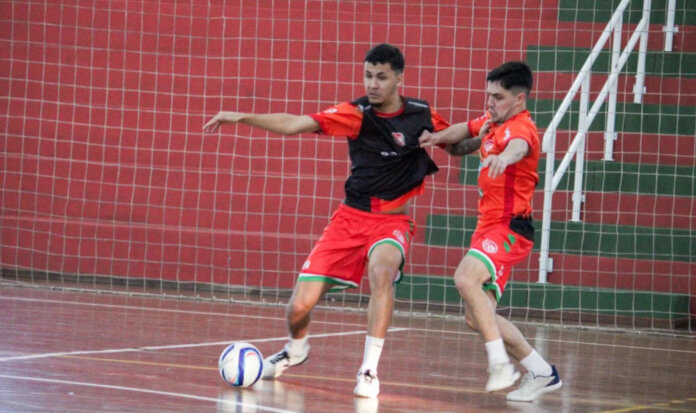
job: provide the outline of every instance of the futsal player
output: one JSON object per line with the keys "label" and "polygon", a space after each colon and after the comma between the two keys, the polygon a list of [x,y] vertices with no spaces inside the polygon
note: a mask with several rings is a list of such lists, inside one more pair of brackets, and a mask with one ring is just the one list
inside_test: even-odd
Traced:
{"label": "futsal player", "polygon": [[394,306],[394,284],[401,279],[404,262],[415,232],[415,224],[408,214],[410,199],[424,192],[426,176],[439,170],[425,150],[419,146],[418,138],[423,131],[443,131],[449,124],[425,101],[401,96],[398,90],[404,79],[404,57],[398,48],[382,43],[369,50],[364,60],[364,78],[365,96],[333,106],[321,112],[307,115],[238,113],[222,111],[204,125],[204,130],[214,132],[223,124],[243,123],[272,132],[287,135],[311,132],[347,137],[352,172],[345,183],[345,198],[334,213],[301,269],[287,308],[287,322],[290,338],[282,350],[264,360],[263,379],[275,379],[289,367],[305,363],[309,355],[308,334],[312,309],[328,291],[358,286],[362,280],[366,262],[370,289],[367,319],[367,332],[362,363],[358,371],[354,395],[373,399],[379,394],[378,365]]}
{"label": "futsal player", "polygon": [[520,375],[510,361],[509,355],[521,362],[528,372],[523,379],[519,388],[507,394],[507,399],[513,401],[532,401],[542,394],[559,388],[563,385],[556,368],[539,355],[512,323],[496,313],[496,307],[510,276],[511,266],[527,258],[533,247],[534,229],[532,223],[531,199],[538,180],[539,142],[538,132],[530,113],[526,108],[526,100],[532,88],[533,81],[531,69],[524,62],[508,62],[490,71],[487,76],[487,113],[479,118],[463,123],[456,124],[439,133],[425,132],[420,139],[421,146],[442,145],[453,155],[462,155],[478,148],[480,155],[478,182],[480,197],[478,205],[478,222],[468,251],[459,264],[454,275],[455,286],[466,303],[466,324],[479,333],[484,340],[488,356],[489,374],[486,391],[501,390],[514,384]]}

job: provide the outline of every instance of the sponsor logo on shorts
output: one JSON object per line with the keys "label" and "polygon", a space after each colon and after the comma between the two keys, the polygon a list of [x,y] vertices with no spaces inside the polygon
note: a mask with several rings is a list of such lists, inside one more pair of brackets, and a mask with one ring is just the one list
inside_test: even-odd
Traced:
{"label": "sponsor logo on shorts", "polygon": [[492,254],[493,254],[497,253],[498,249],[498,248],[497,244],[493,241],[489,239],[485,239],[482,243],[482,246],[485,252]]}
{"label": "sponsor logo on shorts", "polygon": [[302,268],[303,270],[309,268],[310,266],[310,260],[306,260],[303,265]]}
{"label": "sponsor logo on shorts", "polygon": [[393,234],[398,241],[402,244],[406,243],[405,242],[405,238],[402,232],[398,230],[394,230],[393,233]]}

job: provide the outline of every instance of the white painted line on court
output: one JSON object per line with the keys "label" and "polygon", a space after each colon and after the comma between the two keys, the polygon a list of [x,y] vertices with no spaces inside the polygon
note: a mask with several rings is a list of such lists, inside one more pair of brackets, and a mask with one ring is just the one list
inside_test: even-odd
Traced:
{"label": "white painted line on court", "polygon": [[254,403],[254,404],[239,402],[231,400],[213,398],[188,394],[153,390],[139,388],[119,386],[103,384],[40,378],[34,377],[16,376],[0,374],[0,378],[48,383],[108,389],[160,395],[165,396],[194,400],[210,402],[238,407],[278,413],[300,413],[294,411],[265,406]]}
{"label": "white painted line on court", "polygon": [[[148,307],[143,307],[127,305],[107,304],[91,303],[75,301],[68,301],[48,299],[40,299],[17,297],[0,296],[0,300],[23,301],[35,303],[50,303],[68,305],[84,306],[116,309],[159,312],[215,316],[250,319],[286,321],[285,317],[278,317],[258,316],[242,314],[236,314],[217,312],[196,311]],[[361,326],[364,324],[353,323],[317,321],[312,320],[312,324],[324,324],[348,326]],[[226,302],[220,302],[217,304],[249,305],[245,303]]]}
{"label": "white painted line on court", "polygon": [[[226,340],[228,341],[200,343],[153,346],[130,348],[95,350],[46,353],[25,355],[6,357],[0,358],[0,362],[17,361],[69,356],[117,353],[161,350],[169,349],[217,346],[229,345],[233,340]],[[310,334],[309,338],[316,338],[342,336],[361,334],[366,334],[366,330],[355,330],[357,331],[317,334]],[[258,339],[246,339],[238,340],[252,343],[261,343],[288,340],[288,336]],[[410,330],[407,328],[390,328],[388,332],[396,332]]]}

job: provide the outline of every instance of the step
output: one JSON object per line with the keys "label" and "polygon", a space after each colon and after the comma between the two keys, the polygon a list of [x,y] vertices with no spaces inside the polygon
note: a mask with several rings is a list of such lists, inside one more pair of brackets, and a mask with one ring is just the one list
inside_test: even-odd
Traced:
{"label": "step", "polygon": [[[613,161],[638,164],[653,164],[677,166],[695,166],[694,160],[696,156],[696,140],[694,136],[682,135],[667,135],[644,133],[618,132],[613,148]],[[588,132],[586,139],[585,159],[591,161],[599,161],[604,159],[604,131]],[[562,159],[578,131],[560,130],[556,134],[556,159]]]}
{"label": "step", "polygon": [[[680,78],[664,76],[645,76],[645,91],[643,98],[643,104],[666,105],[696,106],[696,77],[690,78]],[[534,72],[534,87],[531,95],[537,99],[555,99],[560,100],[564,99],[579,73],[563,72]],[[617,83],[617,102],[632,102],[634,98],[633,89],[636,80],[635,76],[629,76],[621,74]],[[608,75],[604,73],[592,73],[591,79],[590,98],[592,104],[608,79]],[[575,95],[574,100],[579,101],[581,96],[579,91]]]}
{"label": "step", "polygon": [[[628,226],[590,223],[562,222],[551,222],[550,252],[567,254],[636,259],[649,258],[656,260],[690,262],[696,254],[696,231],[637,226]],[[428,215],[426,225],[425,244],[463,248],[468,246],[477,222],[477,216]],[[534,251],[538,251],[541,239],[541,223],[538,218],[534,223],[536,231]]]}
{"label": "step", "polygon": [[[626,132],[662,134],[671,134],[691,136],[696,135],[696,106],[684,106],[641,104],[619,102],[616,106],[615,124],[618,131]],[[562,100],[528,99],[527,108],[533,113],[537,125],[549,125]],[[557,129],[577,130],[579,101],[573,101],[570,106],[569,111],[560,123]],[[604,130],[606,123],[606,112],[600,109],[590,126],[590,131],[597,131]]]}
{"label": "step", "polygon": [[[549,255],[553,260],[552,271],[546,275],[549,283],[596,288],[620,289],[669,293],[680,293],[696,290],[696,278],[692,276],[696,271],[696,262],[668,261],[653,260],[648,258],[640,259],[602,257],[595,256],[567,254],[554,252]],[[441,276],[452,277],[463,256],[467,250],[442,246],[427,245],[419,246],[409,252],[408,272],[415,274],[427,274],[431,276]],[[513,268],[511,281],[536,283],[539,279],[539,265],[540,253],[532,252],[527,259],[517,264]]]}
{"label": "step", "polygon": [[[607,26],[607,22],[558,22],[556,27],[545,22],[542,28],[553,32],[554,36],[540,39],[538,43],[545,46],[594,48],[603,32]],[[679,26],[677,31],[672,38],[672,51],[679,52],[696,52],[696,26]],[[664,50],[666,34],[663,30],[664,25],[658,24],[651,24],[648,28],[648,39],[647,50],[659,51]],[[629,23],[622,26],[622,51],[628,39],[633,35],[637,25]],[[611,48],[612,38],[608,38],[604,46],[605,50]]]}
{"label": "step", "polygon": [[[694,197],[696,193],[696,167],[647,164],[636,164],[606,161],[585,161],[584,190],[602,192],[619,192],[623,194],[641,194],[657,196],[673,196]],[[460,183],[464,185],[477,185],[479,158],[476,156],[464,156],[462,160],[460,176]],[[538,169],[540,177],[538,189],[544,188],[546,158],[541,158]],[[567,173],[561,180],[557,189],[562,190],[572,190],[572,181]],[[574,171],[574,160],[569,165],[568,171]]]}
{"label": "step", "polygon": [[[560,21],[608,22],[619,4],[622,0],[595,0],[591,1],[581,0],[559,0],[558,8],[559,12],[558,17]],[[696,2],[684,0],[676,2],[675,17],[675,24],[681,26],[689,24],[696,25]],[[650,24],[666,24],[666,18],[668,6],[668,0],[652,0],[651,5]],[[631,1],[624,13],[624,22],[636,23],[642,18],[643,1]]]}
{"label": "step", "polygon": [[[619,316],[654,319],[661,319],[674,323],[690,317],[690,298],[688,294],[660,293],[648,291],[622,290],[562,285],[519,282],[512,281],[508,285],[498,304],[499,308],[509,307],[513,309],[538,310],[549,312],[559,311],[566,314],[576,312],[603,314],[611,316]],[[454,285],[452,277],[433,277],[409,274],[396,286],[396,299],[426,302],[435,306],[443,304],[461,305],[461,299]],[[421,288],[425,284],[429,288]]]}
{"label": "step", "polygon": [[[589,48],[560,47],[532,45],[527,47],[526,61],[534,71],[579,72],[593,50]],[[668,76],[686,78],[696,77],[696,53],[690,52],[669,52],[649,50],[646,54],[645,71],[648,76]],[[600,52],[593,65],[593,73],[609,73],[611,66],[611,50],[605,49]],[[635,76],[637,66],[638,54],[634,52],[628,59],[622,73]]]}
{"label": "step", "polygon": [[[580,220],[587,223],[665,228],[696,229],[693,218],[696,214],[696,199],[688,197],[661,196],[638,194],[629,194],[585,191],[583,194],[585,198],[581,208]],[[433,189],[431,197],[426,194],[417,200],[415,211],[422,216],[433,214],[477,215],[478,190],[475,185],[466,185],[454,190],[451,186]],[[569,221],[572,217],[572,191],[560,190],[553,195],[551,220],[556,221]],[[543,189],[537,189],[533,197],[534,218],[541,221],[544,196]]]}

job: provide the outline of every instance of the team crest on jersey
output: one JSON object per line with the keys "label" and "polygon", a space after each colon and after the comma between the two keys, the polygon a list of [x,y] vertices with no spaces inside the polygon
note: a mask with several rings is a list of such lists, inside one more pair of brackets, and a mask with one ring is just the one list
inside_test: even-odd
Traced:
{"label": "team crest on jersey", "polygon": [[498,249],[498,248],[497,244],[493,241],[489,239],[485,239],[482,243],[482,246],[485,252],[492,254],[493,254],[497,253]]}
{"label": "team crest on jersey", "polygon": [[405,238],[402,232],[398,230],[394,230],[393,233],[393,234],[398,241],[402,244],[406,243],[405,242]]}
{"label": "team crest on jersey", "polygon": [[485,151],[488,152],[491,150],[494,144],[494,143],[492,139],[486,139],[488,140],[484,141],[483,146]]}
{"label": "team crest on jersey", "polygon": [[392,132],[392,136],[397,144],[400,146],[405,146],[406,142],[405,141],[405,137],[403,133],[399,132]]}

